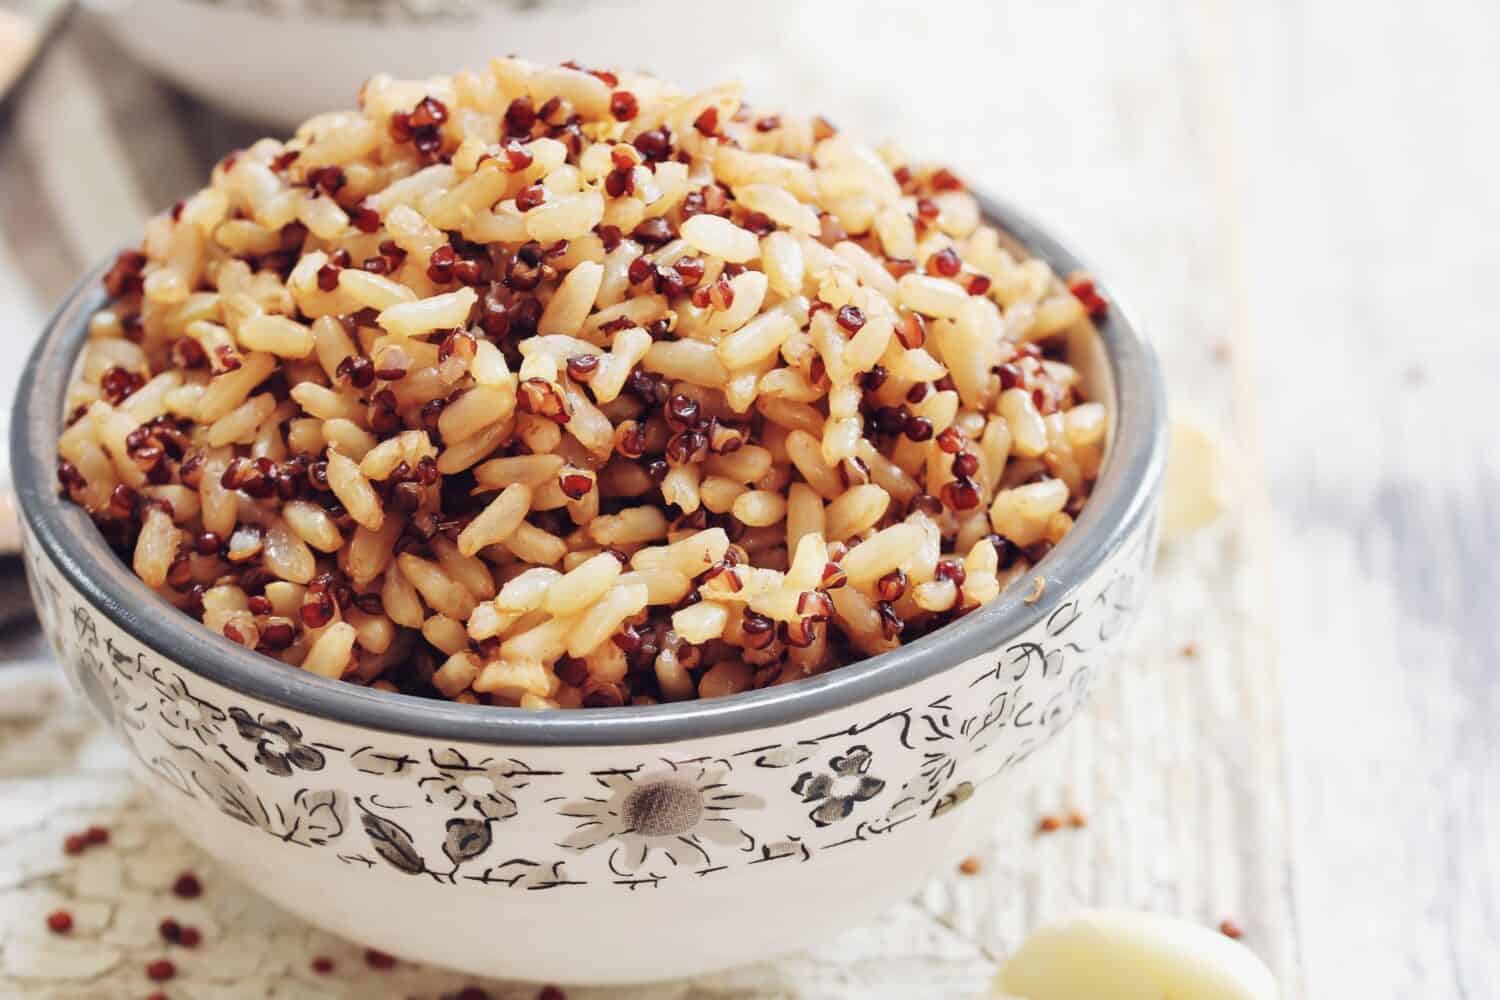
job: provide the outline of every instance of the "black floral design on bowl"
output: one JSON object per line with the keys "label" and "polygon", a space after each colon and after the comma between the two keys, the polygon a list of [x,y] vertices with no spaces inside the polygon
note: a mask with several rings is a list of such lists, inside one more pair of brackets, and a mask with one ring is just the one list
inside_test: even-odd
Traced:
{"label": "black floral design on bowl", "polygon": [[270,774],[282,777],[290,777],[294,769],[313,772],[323,770],[327,759],[318,747],[304,741],[301,730],[287,721],[252,716],[243,708],[231,707],[228,712],[242,739],[255,744],[255,761]]}
{"label": "black floral design on bowl", "polygon": [[194,695],[180,674],[163,672],[153,667],[148,673],[153,680],[158,697],[157,711],[164,725],[173,730],[192,735],[204,746],[215,746],[221,735],[221,726],[228,718],[223,710]]}
{"label": "black floral design on bowl", "polygon": [[827,772],[802,772],[792,787],[792,791],[800,795],[804,803],[818,803],[808,814],[818,827],[828,826],[850,816],[857,804],[874,798],[885,788],[885,781],[867,774],[874,756],[865,745],[856,745],[829,760]]}
{"label": "black floral design on bowl", "polygon": [[485,820],[496,821],[512,818],[518,813],[515,794],[528,786],[528,778],[558,773],[537,771],[516,760],[495,760],[487,757],[472,763],[460,750],[450,748],[440,751],[429,751],[429,759],[434,772],[419,778],[417,783],[429,803],[439,805],[456,812],[475,812]]}
{"label": "black floral design on bowl", "polygon": [[568,801],[558,811],[560,815],[580,820],[577,828],[558,845],[582,853],[607,842],[615,843],[609,859],[610,870],[624,877],[640,871],[655,851],[672,865],[714,865],[713,847],[753,852],[757,841],[739,825],[734,812],[764,809],[765,801],[757,795],[734,791],[725,782],[731,766],[726,761],[668,762],[668,770],[641,775],[644,767],[593,772],[594,779],[609,794]]}

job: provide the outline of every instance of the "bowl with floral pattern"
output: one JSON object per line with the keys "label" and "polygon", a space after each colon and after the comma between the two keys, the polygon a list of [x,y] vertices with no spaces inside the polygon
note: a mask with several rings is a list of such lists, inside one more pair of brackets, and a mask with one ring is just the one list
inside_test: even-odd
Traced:
{"label": "bowl with floral pattern", "polygon": [[[108,547],[84,511],[59,499],[54,475],[64,389],[103,293],[94,275],[64,302],[32,355],[15,407],[11,446],[30,582],[40,618],[66,674],[132,755],[134,772],[184,832],[256,890],[315,924],[392,954],[490,975],[587,984],[658,980],[760,959],[806,946],[906,896],[991,830],[995,816],[1017,800],[1016,765],[1042,750],[1084,705],[1091,687],[1120,660],[1152,566],[1165,447],[1163,390],[1152,350],[1118,305],[1077,335],[1071,356],[1112,414],[1113,439],[1092,496],[1073,529],[1032,571],[985,607],[905,647],[795,683],[721,698],[651,706],[542,712],[426,700],[334,681],[278,665],[205,629],[152,593]],[[984,201],[988,216],[1021,245],[1066,275],[1083,265],[1052,236],[1006,205]]]}
{"label": "bowl with floral pattern", "polygon": [[[761,5],[754,18],[736,18],[735,31],[716,31],[713,45],[700,44],[710,20],[685,15],[681,0],[252,0],[92,0],[107,29],[126,52],[188,92],[251,119],[293,126],[317,113],[343,105],[376,68],[408,79],[447,72],[455,65],[483,65],[497,50],[524,52],[544,61],[578,60],[591,65],[607,65],[622,51],[630,51],[632,65],[652,66],[678,80],[706,84],[750,72],[758,56],[777,49],[798,23],[798,5]],[[276,53],[269,65],[264,53]]]}

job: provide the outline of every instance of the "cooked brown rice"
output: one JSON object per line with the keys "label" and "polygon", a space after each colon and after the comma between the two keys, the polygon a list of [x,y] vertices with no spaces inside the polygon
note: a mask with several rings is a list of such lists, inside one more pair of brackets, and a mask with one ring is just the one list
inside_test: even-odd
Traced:
{"label": "cooked brown rice", "polygon": [[983,223],[976,203],[950,171],[913,166],[897,149],[865,147],[819,118],[752,114],[731,85],[687,96],[647,77],[497,59],[486,70],[424,81],[369,80],[356,111],[317,116],[286,143],[265,139],[222,160],[207,187],[148,224],[141,249],[122,254],[105,279],[113,301],[93,318],[60,443],[59,480],[151,588],[216,631],[291,666],[369,686],[478,703],[543,708],[640,704],[731,694],[809,676],[922,636],[991,600],[1068,532],[1101,465],[1108,417],[1064,359],[1064,336],[1105,306],[1084,278],[1066,285]]}

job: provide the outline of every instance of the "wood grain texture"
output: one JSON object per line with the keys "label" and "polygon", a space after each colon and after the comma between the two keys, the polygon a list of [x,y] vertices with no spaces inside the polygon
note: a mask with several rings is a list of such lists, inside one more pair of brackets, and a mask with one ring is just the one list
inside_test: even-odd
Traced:
{"label": "wood grain texture", "polygon": [[[1030,209],[1075,239],[1158,344],[1177,403],[1192,406],[1233,441],[1239,503],[1220,526],[1163,554],[1137,663],[1124,666],[1055,750],[1034,762],[1034,793],[1018,802],[985,851],[982,874],[940,881],[890,919],[801,958],[677,990],[677,996],[947,996],[972,991],[1034,922],[1091,903],[1145,907],[1213,923],[1232,917],[1293,997],[1486,997],[1500,984],[1500,688],[1499,455],[1486,403],[1500,388],[1493,268],[1500,257],[1500,191],[1491,180],[1500,142],[1484,118],[1500,89],[1500,7],[1477,2],[1259,3],[1246,0],[947,4],[944,17],[914,18],[904,3],[772,5],[787,24],[779,47],[736,57],[761,104],[815,99],[837,122],[949,160],[976,183]],[[0,135],[0,322],[28,330],[84,263],[202,178],[216,157],[259,133],[170,91],[130,64],[84,16]],[[1088,828],[1034,837],[1039,816],[1079,809]],[[703,4],[695,17],[733,16],[736,6]]]}
{"label": "wood grain texture", "polygon": [[1262,346],[1257,367],[1279,539],[1277,583],[1294,831],[1293,874],[1309,995],[1487,997],[1500,987],[1500,750],[1494,727],[1500,708],[1497,542],[1500,466],[1490,405],[1500,380],[1492,270],[1500,249],[1500,202],[1491,175],[1498,144],[1492,130],[1471,128],[1469,108],[1500,93],[1493,48],[1500,35],[1500,10],[1490,3],[1364,4],[1355,18],[1319,4],[1235,9],[1232,32],[1239,40],[1235,109],[1247,180],[1240,191],[1249,294],[1246,322]]}

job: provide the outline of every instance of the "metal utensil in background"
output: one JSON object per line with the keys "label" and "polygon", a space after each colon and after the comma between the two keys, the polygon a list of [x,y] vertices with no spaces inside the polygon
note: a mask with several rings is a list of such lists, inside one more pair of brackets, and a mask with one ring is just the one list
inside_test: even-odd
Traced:
{"label": "metal utensil in background", "polygon": [[65,0],[0,0],[0,105],[6,102],[15,86],[22,82],[47,43],[57,34],[73,4]]}
{"label": "metal utensil in background", "polygon": [[15,502],[9,488],[9,483],[5,483],[0,495],[0,662],[4,662],[14,650],[10,649],[13,629],[25,622],[31,622],[29,630],[35,630],[35,612],[26,580],[24,560],[21,555],[20,528]]}
{"label": "metal utensil in background", "polygon": [[18,516],[14,500],[7,485],[0,497],[0,660],[4,659],[5,642],[12,627],[32,619],[35,614],[26,580],[24,560],[21,555],[20,530]]}

